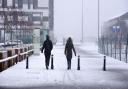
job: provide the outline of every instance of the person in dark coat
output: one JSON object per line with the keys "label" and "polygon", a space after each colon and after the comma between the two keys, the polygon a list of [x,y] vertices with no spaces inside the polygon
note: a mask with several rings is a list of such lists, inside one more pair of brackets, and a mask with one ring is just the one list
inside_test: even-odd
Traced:
{"label": "person in dark coat", "polygon": [[50,40],[48,35],[46,35],[46,39],[43,44],[43,46],[41,51],[43,54],[43,50],[44,50],[45,60],[45,64],[47,70],[49,66],[49,64],[51,52],[53,48],[53,45],[51,40]]}
{"label": "person in dark coat", "polygon": [[66,43],[65,48],[65,54],[67,59],[67,63],[68,69],[67,67],[68,70],[71,69],[71,64],[72,54],[72,50],[73,50],[76,57],[76,52],[72,41],[71,37],[69,37]]}

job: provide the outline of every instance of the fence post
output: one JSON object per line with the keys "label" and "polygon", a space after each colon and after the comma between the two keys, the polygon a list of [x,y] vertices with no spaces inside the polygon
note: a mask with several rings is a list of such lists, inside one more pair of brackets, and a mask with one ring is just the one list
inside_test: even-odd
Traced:
{"label": "fence post", "polygon": [[121,51],[122,48],[121,39],[119,43],[120,48],[119,52],[120,51],[119,53],[120,61],[123,60],[121,58],[122,54],[121,56],[122,50]]}
{"label": "fence post", "polygon": [[127,38],[126,49],[125,56],[126,54],[126,62],[127,64],[127,59],[128,47],[128,35],[127,33]]}
{"label": "fence post", "polygon": [[111,58],[113,53],[112,46],[113,48],[112,44],[113,46],[112,41],[111,39],[111,41]]}
{"label": "fence post", "polygon": [[116,44],[116,38],[115,41],[115,60],[116,58],[116,47],[117,49]]}
{"label": "fence post", "polygon": [[80,56],[78,56],[78,61],[77,70],[80,70]]}
{"label": "fence post", "polygon": [[51,55],[51,69],[54,69],[53,60],[53,55]]}
{"label": "fence post", "polygon": [[126,57],[126,64],[127,62],[127,49],[125,53]]}
{"label": "fence post", "polygon": [[106,56],[104,56],[103,68],[103,71],[106,71]]}
{"label": "fence post", "polygon": [[28,55],[27,53],[26,65],[26,69],[30,68],[29,67],[29,64]]}

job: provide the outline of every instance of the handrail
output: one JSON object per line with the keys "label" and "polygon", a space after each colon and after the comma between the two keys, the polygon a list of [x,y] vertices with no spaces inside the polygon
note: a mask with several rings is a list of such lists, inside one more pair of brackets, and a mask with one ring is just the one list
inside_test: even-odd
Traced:
{"label": "handrail", "polygon": [[[0,63],[7,61],[13,58],[15,58],[19,55],[16,54],[16,55],[2,59],[1,61],[0,59]],[[21,56],[30,52],[34,50],[29,50],[29,51],[22,53],[18,54],[20,55],[21,55]]]}
{"label": "handrail", "polygon": [[17,57],[18,55],[17,54],[15,55],[10,57],[0,60],[0,63],[4,62]]}
{"label": "handrail", "polygon": [[[2,59],[1,58],[0,63],[10,60],[14,58],[18,57],[17,53],[16,55]],[[29,50],[29,51],[22,53],[18,54],[20,55],[21,55],[21,56],[30,52],[34,50]]]}
{"label": "handrail", "polygon": [[30,52],[34,50],[29,50],[29,51],[22,53],[18,54],[21,56]]}

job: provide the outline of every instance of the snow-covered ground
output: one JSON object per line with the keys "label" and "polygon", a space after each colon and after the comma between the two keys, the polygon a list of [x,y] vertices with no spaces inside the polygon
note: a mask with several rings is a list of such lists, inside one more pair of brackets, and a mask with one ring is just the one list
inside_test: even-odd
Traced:
{"label": "snow-covered ground", "polygon": [[103,55],[98,53],[96,44],[93,44],[87,43],[85,44],[80,46],[75,46],[77,49],[77,55],[80,55],[81,57],[81,69],[79,72],[77,69],[77,57],[73,56],[72,63],[72,68],[71,70],[67,70],[67,66],[66,59],[64,53],[64,46],[60,45],[55,45],[52,53],[54,54],[54,65],[55,69],[53,70],[50,69],[48,70],[45,69],[44,60],[44,56],[41,52],[40,56],[31,56],[29,59],[29,69],[25,69],[26,61],[23,61],[12,67],[0,73],[0,89],[16,89],[21,88],[27,89],[28,87],[32,87],[29,89],[128,89],[128,64],[125,63],[118,60],[112,59],[114,58],[107,57],[107,71],[102,71],[103,65]]}

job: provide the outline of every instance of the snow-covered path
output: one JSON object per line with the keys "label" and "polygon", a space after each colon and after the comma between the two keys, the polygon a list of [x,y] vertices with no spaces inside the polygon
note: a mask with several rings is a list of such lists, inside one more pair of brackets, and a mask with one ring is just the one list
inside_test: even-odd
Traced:
{"label": "snow-covered path", "polygon": [[97,53],[96,48],[94,45],[91,45],[77,46],[77,54],[81,55],[81,69],[80,71],[76,70],[77,68],[77,57],[74,57],[73,55],[72,64],[72,68],[71,70],[67,70],[66,57],[65,59],[64,52],[64,46],[58,45],[56,47],[55,45],[53,52],[52,52],[54,55],[54,65],[55,69],[53,70],[50,69],[48,70],[45,69],[44,61],[44,57],[43,54],[40,54],[40,56],[31,56],[29,59],[29,69],[25,69],[25,61],[21,62],[14,66],[0,73],[0,89],[47,89],[128,89],[128,64],[119,61],[109,57],[107,57],[107,71],[102,71],[103,63],[103,55]]}

